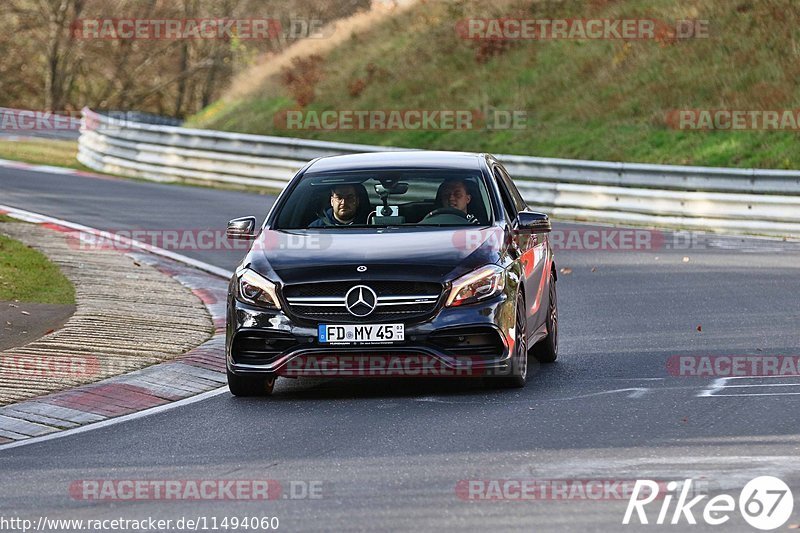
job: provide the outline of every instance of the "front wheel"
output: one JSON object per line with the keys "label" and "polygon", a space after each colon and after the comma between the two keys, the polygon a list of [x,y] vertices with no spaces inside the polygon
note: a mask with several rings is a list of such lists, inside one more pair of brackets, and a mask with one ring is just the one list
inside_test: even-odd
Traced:
{"label": "front wheel", "polygon": [[227,374],[228,387],[233,395],[239,397],[270,396],[273,391],[276,379],[275,375],[253,375],[243,376],[234,374],[228,369]]}
{"label": "front wheel", "polygon": [[547,336],[532,347],[531,353],[539,363],[551,363],[557,360],[558,352],[558,308],[557,301],[556,282],[554,273],[551,270],[549,282],[549,305],[546,320]]}

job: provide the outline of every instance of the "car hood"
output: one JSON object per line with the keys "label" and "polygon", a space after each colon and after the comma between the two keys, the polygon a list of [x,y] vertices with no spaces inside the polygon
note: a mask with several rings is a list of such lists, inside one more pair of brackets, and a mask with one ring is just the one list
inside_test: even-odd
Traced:
{"label": "car hood", "polygon": [[402,279],[444,282],[484,265],[498,262],[504,232],[498,227],[484,228],[459,228],[455,229],[437,228],[407,230],[397,228],[353,230],[291,231],[264,230],[258,237],[244,263],[261,274],[286,284],[301,283],[323,280],[382,279]]}

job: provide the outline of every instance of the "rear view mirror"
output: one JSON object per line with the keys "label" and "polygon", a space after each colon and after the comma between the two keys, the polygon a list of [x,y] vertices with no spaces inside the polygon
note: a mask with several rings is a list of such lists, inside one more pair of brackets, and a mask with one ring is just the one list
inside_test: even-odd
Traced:
{"label": "rear view mirror", "polygon": [[379,197],[383,198],[389,195],[403,194],[407,193],[409,187],[408,183],[393,183],[389,186],[382,184],[375,184],[375,190]]}
{"label": "rear view mirror", "polygon": [[547,233],[552,231],[552,227],[549,218],[546,214],[532,211],[520,211],[518,217],[519,222],[518,229],[521,231],[528,233]]}
{"label": "rear view mirror", "polygon": [[228,222],[226,233],[226,236],[231,239],[250,240],[255,239],[256,235],[256,218],[251,216],[234,219]]}

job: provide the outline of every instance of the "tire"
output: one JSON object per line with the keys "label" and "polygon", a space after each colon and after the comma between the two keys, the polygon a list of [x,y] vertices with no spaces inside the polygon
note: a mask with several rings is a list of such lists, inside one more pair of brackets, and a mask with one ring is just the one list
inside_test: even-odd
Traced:
{"label": "tire", "polygon": [[521,294],[517,299],[517,304],[515,332],[515,342],[514,355],[511,361],[511,375],[490,378],[490,382],[491,386],[499,388],[522,388],[527,384],[528,368],[527,329],[526,322],[525,305]]}
{"label": "tire", "polygon": [[548,333],[546,337],[534,345],[531,350],[531,354],[540,363],[551,363],[556,361],[558,354],[558,310],[556,284],[555,276],[551,270],[549,285],[549,299],[548,310],[546,320],[546,325]]}
{"label": "tire", "polygon": [[270,396],[273,392],[276,379],[275,375],[259,376],[242,376],[233,374],[229,369],[227,372],[227,380],[230,391],[234,396],[241,397],[247,397]]}

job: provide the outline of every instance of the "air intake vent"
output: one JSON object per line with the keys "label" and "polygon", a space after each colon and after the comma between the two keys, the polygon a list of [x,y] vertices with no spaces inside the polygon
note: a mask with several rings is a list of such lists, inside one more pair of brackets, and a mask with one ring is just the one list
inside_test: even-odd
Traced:
{"label": "air intake vent", "polygon": [[498,331],[489,327],[471,326],[467,327],[451,328],[441,332],[435,333],[429,337],[429,342],[456,357],[480,357],[495,358],[503,355],[505,348]]}
{"label": "air intake vent", "polygon": [[293,348],[298,344],[296,339],[293,335],[285,333],[264,331],[262,332],[246,331],[238,334],[234,339],[232,347],[232,354],[235,362],[245,364],[271,364],[285,352]]}

